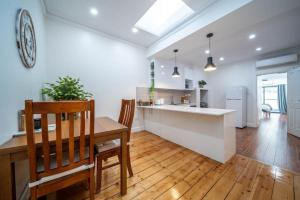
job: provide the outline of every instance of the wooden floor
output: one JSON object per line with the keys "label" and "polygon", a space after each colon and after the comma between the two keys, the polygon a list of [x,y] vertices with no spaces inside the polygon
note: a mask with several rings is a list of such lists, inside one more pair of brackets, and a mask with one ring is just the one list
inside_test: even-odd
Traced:
{"label": "wooden floor", "polygon": [[286,115],[275,114],[271,114],[271,119],[267,119],[261,120],[259,128],[253,128],[237,129],[237,153],[263,162],[268,164],[277,166],[286,169],[300,173],[300,139],[294,136],[287,133],[287,119]]}
{"label": "wooden floor", "polygon": [[[226,199],[242,199],[265,200],[272,199],[276,200],[293,199],[300,199],[300,176],[285,170],[267,165],[240,155],[236,155],[231,161],[225,164],[221,164],[182,147],[162,139],[148,132],[142,132],[131,135],[133,144],[131,150],[132,155],[134,176],[128,179],[128,194],[121,198],[119,194],[119,166],[105,170],[103,178],[103,185],[101,193],[96,195],[96,199],[100,200],[107,199],[120,199],[149,200],[153,199],[164,200],[190,200],[209,199],[213,200]],[[81,184],[65,190],[58,192],[55,198],[64,200],[71,199],[85,199],[88,195],[84,185]],[[113,161],[110,159],[107,164]]]}

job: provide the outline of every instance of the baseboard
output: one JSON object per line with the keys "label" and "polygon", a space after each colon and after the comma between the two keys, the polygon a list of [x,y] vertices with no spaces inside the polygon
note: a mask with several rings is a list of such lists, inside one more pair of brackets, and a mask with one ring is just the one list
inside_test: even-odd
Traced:
{"label": "baseboard", "polygon": [[247,127],[251,127],[256,128],[258,127],[258,125],[254,123],[251,123],[247,122]]}
{"label": "baseboard", "polygon": [[134,127],[132,128],[132,132],[137,132],[144,131],[145,130],[144,126],[140,126],[138,127]]}

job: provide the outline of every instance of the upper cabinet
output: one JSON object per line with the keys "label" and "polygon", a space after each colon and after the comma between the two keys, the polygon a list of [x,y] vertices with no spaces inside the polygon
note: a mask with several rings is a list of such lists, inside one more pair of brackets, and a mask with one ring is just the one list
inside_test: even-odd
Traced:
{"label": "upper cabinet", "polygon": [[[174,63],[173,61],[169,61],[158,59],[160,60],[154,60],[155,65],[154,69],[155,75],[155,87],[158,88],[180,89],[185,89],[186,81],[185,82],[186,79],[190,80],[194,82],[193,69],[192,67],[185,64],[179,63],[177,65],[180,76],[175,78],[171,76],[174,70]],[[195,86],[195,83],[192,84]]]}
{"label": "upper cabinet", "polygon": [[184,75],[185,79],[194,80],[195,79],[194,76],[193,68],[188,66],[185,66],[184,69]]}

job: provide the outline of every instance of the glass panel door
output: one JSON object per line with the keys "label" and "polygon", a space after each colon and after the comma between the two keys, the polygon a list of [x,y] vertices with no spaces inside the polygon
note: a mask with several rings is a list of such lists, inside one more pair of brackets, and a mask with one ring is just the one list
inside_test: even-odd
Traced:
{"label": "glass panel door", "polygon": [[267,87],[263,87],[263,103],[265,104],[269,104],[272,108],[272,112],[279,112],[278,101],[278,87],[276,86],[265,86]]}

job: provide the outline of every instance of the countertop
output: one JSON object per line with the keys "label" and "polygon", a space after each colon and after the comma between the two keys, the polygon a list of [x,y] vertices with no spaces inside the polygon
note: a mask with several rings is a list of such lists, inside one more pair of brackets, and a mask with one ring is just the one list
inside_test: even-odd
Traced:
{"label": "countertop", "polygon": [[191,113],[205,115],[220,116],[224,115],[228,113],[235,112],[235,110],[226,109],[208,108],[192,107],[180,105],[156,105],[152,106],[137,106],[137,108],[155,109],[158,110],[174,111],[178,112]]}

